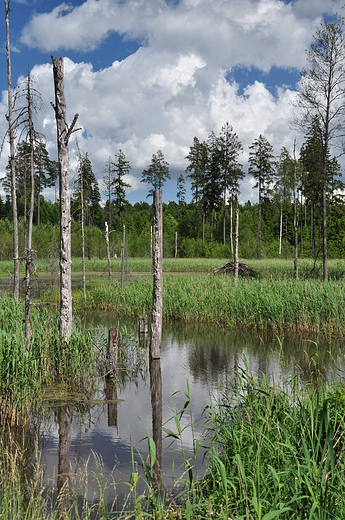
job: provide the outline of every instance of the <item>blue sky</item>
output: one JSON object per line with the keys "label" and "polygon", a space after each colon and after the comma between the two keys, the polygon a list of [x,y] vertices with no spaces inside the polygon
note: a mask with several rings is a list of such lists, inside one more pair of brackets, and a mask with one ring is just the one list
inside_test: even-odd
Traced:
{"label": "blue sky", "polygon": [[[82,131],[77,134],[80,148],[89,153],[96,176],[100,179],[105,162],[122,148],[132,167],[128,181],[133,187],[127,192],[130,202],[145,200],[147,191],[140,181],[142,170],[149,165],[152,154],[161,149],[170,165],[172,178],[163,192],[165,201],[176,199],[176,180],[187,164],[185,159],[195,135],[203,141],[214,130],[217,134],[226,122],[232,124],[244,147],[242,162],[246,172],[249,144],[262,133],[270,140],[278,156],[283,145],[292,150],[294,137],[301,145],[303,138],[291,130],[289,123],[292,113],[291,103],[312,36],[324,16],[330,17],[341,10],[343,0],[182,0],[176,1],[154,0],[74,0],[63,3],[57,0],[12,0],[10,18],[12,75],[13,87],[25,76],[29,63],[43,97],[44,106],[37,118],[36,128],[45,134],[51,157],[56,158],[56,133],[54,116],[50,103],[54,98],[51,62],[51,55],[65,57],[65,80],[68,117],[70,122],[77,111]],[[3,72],[0,77],[1,96],[0,109],[0,135],[6,131],[7,92],[5,34],[5,9],[3,5],[0,60]],[[255,200],[257,195],[248,176],[241,187],[241,200]],[[70,145],[71,178],[75,164],[76,146],[73,139]],[[6,144],[0,162],[0,177],[4,175],[8,151]],[[53,197],[48,191],[44,196]]]}

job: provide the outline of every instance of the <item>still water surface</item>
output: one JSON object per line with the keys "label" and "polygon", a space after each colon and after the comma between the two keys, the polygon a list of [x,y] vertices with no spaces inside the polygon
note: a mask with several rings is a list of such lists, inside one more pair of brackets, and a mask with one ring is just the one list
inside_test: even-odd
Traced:
{"label": "still water surface", "polygon": [[[117,507],[120,507],[128,488],[123,482],[128,481],[132,470],[131,444],[134,448],[135,460],[139,462],[138,450],[145,460],[148,454],[146,437],[148,432],[153,436],[158,446],[160,442],[158,431],[162,424],[176,431],[172,422],[165,424],[172,416],[172,410],[181,410],[186,402],[187,379],[190,388],[195,438],[203,439],[208,414],[204,412],[206,406],[235,382],[235,372],[244,368],[243,355],[247,359],[250,372],[262,378],[262,374],[277,382],[291,373],[291,363],[297,366],[302,378],[306,380],[310,379],[310,366],[324,367],[323,375],[341,377],[344,364],[344,339],[306,338],[295,336],[278,338],[273,335],[252,334],[227,331],[215,326],[196,326],[177,323],[165,323],[163,329],[161,360],[155,365],[157,385],[161,385],[162,392],[158,402],[154,402],[150,388],[150,370],[147,347],[141,347],[138,354],[133,341],[128,343],[128,349],[132,349],[130,360],[130,371],[119,372],[117,388],[106,388],[102,377],[91,400],[80,402],[78,396],[58,396],[50,395],[46,402],[47,412],[40,428],[40,435],[44,442],[42,462],[45,466],[45,477],[47,484],[58,472],[58,468],[70,468],[72,476],[84,471],[87,459],[89,473],[98,471],[94,452],[101,457],[105,477],[116,482],[116,491],[113,486],[108,490],[107,499],[110,504],[117,495]],[[178,441],[171,447],[163,432],[161,462],[164,480],[169,490],[182,472],[178,468],[182,461],[181,452],[172,450],[182,447]],[[82,317],[86,326],[96,330],[100,327],[104,330],[118,325],[118,319],[110,313],[93,313]],[[193,458],[193,439],[188,410],[181,419],[183,445],[187,456]],[[202,460],[210,441],[206,436],[202,443],[207,447],[201,450],[198,464],[199,478],[204,474]],[[89,477],[89,501],[97,499],[97,481]],[[120,326],[126,325],[128,331],[137,337],[137,323],[128,322]],[[95,348],[99,348],[100,336],[95,334]],[[61,449],[65,460],[61,463]]]}

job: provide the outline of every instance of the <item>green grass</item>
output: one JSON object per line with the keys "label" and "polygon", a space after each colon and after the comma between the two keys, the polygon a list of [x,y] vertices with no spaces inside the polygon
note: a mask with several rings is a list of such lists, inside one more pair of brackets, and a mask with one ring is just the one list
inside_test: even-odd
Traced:
{"label": "green grass", "polygon": [[339,519],[345,517],[345,454],[344,447],[345,419],[345,389],[337,383],[329,387],[313,390],[300,386],[294,377],[284,385],[270,384],[262,377],[260,381],[250,376],[247,370],[235,377],[235,382],[224,393],[217,406],[210,409],[210,433],[214,446],[208,476],[203,480],[202,492],[205,499],[196,501],[193,518],[207,518],[207,510],[211,509],[215,518],[245,518],[267,520],[277,517],[281,519]]}
{"label": "green grass", "polygon": [[[177,275],[164,277],[163,288],[163,318],[182,320],[189,322],[215,323],[230,328],[240,327],[244,329],[268,330],[273,331],[298,331],[333,334],[345,334],[345,284],[341,281],[331,281],[326,284],[318,280],[298,281],[283,279],[240,279],[236,287],[230,276]],[[75,293],[74,300],[75,309],[104,310],[113,311],[120,316],[137,317],[143,313],[150,314],[152,309],[152,278],[144,277],[126,285],[123,292],[119,283],[103,283],[87,291],[87,300],[85,305],[81,292]]]}
{"label": "green grass", "polygon": [[[229,259],[181,258],[163,258],[163,271],[176,273],[181,272],[209,272],[229,261]],[[289,278],[293,279],[294,275],[293,262],[289,261],[276,259],[260,260],[250,260],[240,259],[241,262],[246,263],[260,275],[265,278],[272,277],[276,279]],[[311,259],[301,259],[298,261],[300,278],[304,279],[309,278],[317,278],[322,279],[322,262],[318,260],[314,270],[314,261]],[[149,258],[128,258],[128,268],[130,272],[150,273],[152,269],[152,260]],[[92,258],[91,260],[85,259],[86,273],[102,273],[106,276],[108,271],[107,260],[105,259]],[[345,260],[332,259],[328,261],[329,273],[330,280],[340,279],[345,277]],[[50,273],[51,267],[50,259],[37,259],[37,273]],[[0,261],[0,276],[8,276],[8,271],[13,274],[13,262],[9,261]],[[82,258],[72,258],[72,273],[80,273],[82,270]],[[113,273],[117,273],[121,272],[121,258],[111,258],[111,268]],[[20,272],[24,274],[25,266],[25,262],[20,262]],[[54,270],[57,271],[58,267],[58,260],[54,259]]]}
{"label": "green grass", "polygon": [[21,417],[25,417],[35,406],[36,401],[39,400],[42,387],[60,382],[75,388],[84,388],[91,380],[86,377],[93,374],[94,352],[92,338],[89,332],[85,332],[77,323],[74,325],[68,350],[59,340],[58,317],[45,306],[31,306],[30,316],[31,334],[29,352],[25,352],[24,307],[20,304],[16,303],[13,298],[4,296],[0,300],[0,413],[2,421],[9,421],[13,424],[21,422]]}

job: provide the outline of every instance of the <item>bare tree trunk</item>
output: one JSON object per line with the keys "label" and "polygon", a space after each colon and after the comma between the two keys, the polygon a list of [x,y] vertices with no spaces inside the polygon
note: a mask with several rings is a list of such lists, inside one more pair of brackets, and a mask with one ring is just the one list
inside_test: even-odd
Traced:
{"label": "bare tree trunk", "polygon": [[177,258],[177,230],[175,233],[175,258]]}
{"label": "bare tree trunk", "polygon": [[[153,228],[151,225],[150,230],[150,257],[152,260],[152,254],[153,238]],[[146,254],[145,255],[146,257]]]}
{"label": "bare tree trunk", "polygon": [[286,255],[286,260],[288,260],[288,228],[288,219],[286,214],[285,221],[285,239]]}
{"label": "bare tree trunk", "polygon": [[102,232],[100,229],[100,235],[99,250],[99,260],[103,259],[102,258]]}
{"label": "bare tree trunk", "polygon": [[198,192],[196,192],[195,210],[195,238],[197,238],[197,230],[198,232],[197,225],[197,218],[198,202]]}
{"label": "bare tree trunk", "polygon": [[280,226],[279,243],[279,258],[281,258],[282,242],[282,222],[283,218],[282,209],[282,204],[281,204],[280,221]]}
{"label": "bare tree trunk", "polygon": [[25,301],[25,343],[27,355],[29,350],[30,340],[30,280],[32,257],[32,238],[33,224],[34,202],[34,133],[31,108],[30,69],[28,75],[28,88],[27,92],[28,114],[29,131],[30,151],[30,175],[31,189],[30,208],[29,217],[28,240],[26,254],[26,268]]}
{"label": "bare tree trunk", "polygon": [[203,214],[202,231],[202,240],[204,243],[205,239],[205,223],[206,217],[205,212],[206,214],[205,208],[205,204],[203,201]]}
{"label": "bare tree trunk", "polygon": [[328,282],[328,266],[327,243],[327,178],[326,167],[324,170],[323,180],[322,201],[322,229],[323,251],[323,277],[324,281]]}
{"label": "bare tree trunk", "polygon": [[123,225],[123,237],[121,251],[121,288],[123,291],[124,287],[124,264],[125,246],[125,225]]}
{"label": "bare tree trunk", "polygon": [[68,342],[70,338],[72,330],[72,297],[71,274],[71,225],[70,202],[69,171],[69,162],[68,143],[79,114],[76,114],[70,127],[66,124],[66,106],[64,86],[63,58],[53,58],[52,56],[55,93],[55,106],[53,105],[55,112],[57,127],[58,161],[59,161],[59,187],[60,209],[60,314],[59,319],[60,337],[62,341]]}
{"label": "bare tree trunk", "polygon": [[163,271],[162,267],[163,231],[162,204],[162,191],[159,189],[155,189],[153,195],[153,227],[154,231],[153,236],[154,241],[153,246],[153,302],[150,347],[150,356],[152,359],[156,359],[160,358],[161,344],[162,330],[163,290]]}
{"label": "bare tree trunk", "polygon": [[231,252],[232,258],[234,254],[233,239],[233,203],[231,199],[230,206],[230,240]]}
{"label": "bare tree trunk", "polygon": [[105,230],[106,248],[107,252],[108,268],[108,272],[109,280],[111,277],[111,264],[110,257],[109,240],[108,225],[106,221],[105,224]]}
{"label": "bare tree trunk", "polygon": [[210,239],[212,242],[213,230],[213,208],[211,211],[210,227]]}
{"label": "bare tree trunk", "polygon": [[[86,303],[86,283],[85,264],[85,243],[84,222],[84,210],[83,189],[83,176],[82,167],[81,169],[81,215],[82,237],[82,258],[83,280],[83,286],[84,300]],[[81,157],[80,155],[80,159],[81,161]]]}
{"label": "bare tree trunk", "polygon": [[314,202],[311,201],[311,226],[310,239],[311,255],[314,256],[315,254],[315,219]]}
{"label": "bare tree trunk", "polygon": [[15,161],[14,133],[13,124],[13,115],[12,92],[11,70],[10,51],[9,15],[10,9],[8,0],[4,0],[5,4],[6,28],[6,39],[7,61],[8,89],[8,115],[9,133],[10,155],[11,177],[11,197],[13,216],[13,247],[14,269],[14,284],[13,291],[14,299],[18,301],[19,299],[19,266],[18,243],[18,230],[17,209],[16,186]]}
{"label": "bare tree trunk", "polygon": [[26,167],[26,161],[24,161],[24,250],[28,249],[27,248],[27,186]]}
{"label": "bare tree trunk", "polygon": [[301,191],[301,195],[300,210],[301,212],[300,217],[300,221],[301,233],[300,237],[301,251],[301,256],[303,253],[303,210],[302,197],[302,193]]}
{"label": "bare tree trunk", "polygon": [[234,282],[236,286],[238,279],[239,262],[238,249],[239,227],[239,216],[238,197],[236,192],[236,201],[235,222],[235,237],[234,258]]}
{"label": "bare tree trunk", "polygon": [[224,198],[223,215],[223,245],[227,244],[226,243],[226,188],[224,191]]}
{"label": "bare tree trunk", "polygon": [[258,221],[257,240],[257,255],[256,253],[257,259],[260,255],[261,257],[261,183],[259,180],[259,195],[258,214]]}
{"label": "bare tree trunk", "polygon": [[296,139],[294,142],[294,276],[297,281],[298,279],[298,224],[297,209],[296,186],[297,167],[296,160],[295,148],[296,146]]}

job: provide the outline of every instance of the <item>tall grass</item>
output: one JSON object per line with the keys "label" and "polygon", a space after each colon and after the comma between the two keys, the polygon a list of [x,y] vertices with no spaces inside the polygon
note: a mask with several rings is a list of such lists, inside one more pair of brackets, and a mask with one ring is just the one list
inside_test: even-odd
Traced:
{"label": "tall grass", "polygon": [[[301,331],[317,333],[345,334],[345,283],[332,281],[326,284],[318,280],[305,281],[262,279],[240,279],[236,287],[231,277],[221,276],[212,276],[208,277],[199,275],[185,276],[165,276],[163,286],[163,319],[175,319],[195,322],[216,323],[230,328],[241,327],[245,329],[280,331]],[[83,308],[113,311],[119,315],[135,317],[144,312],[150,313],[152,308],[152,279],[143,278],[126,285],[123,292],[119,283],[103,284],[88,290],[86,305],[79,293],[75,294],[74,302],[76,310]]]}
{"label": "tall grass", "polygon": [[222,397],[218,406],[210,410],[210,432],[214,446],[208,476],[203,480],[202,492],[207,499],[197,504],[194,518],[205,518],[207,509],[211,508],[216,518],[239,518],[268,520],[277,517],[281,519],[339,519],[345,517],[345,457],[344,444],[345,422],[345,390],[339,384],[326,389],[309,390],[298,385],[294,376],[286,386],[270,385],[266,379],[256,380],[246,370],[238,377],[237,382]]}
{"label": "tall grass", "polygon": [[76,388],[83,388],[91,381],[86,377],[93,374],[94,351],[91,337],[89,332],[82,330],[76,323],[73,328],[72,335],[68,348],[60,342],[57,316],[44,306],[33,306],[30,314],[31,328],[31,334],[29,352],[25,350],[24,313],[24,308],[10,297],[0,297],[0,413],[3,420],[10,420],[11,424],[19,423],[35,405],[35,401],[39,399],[42,386],[60,382],[66,385],[72,385]]}

